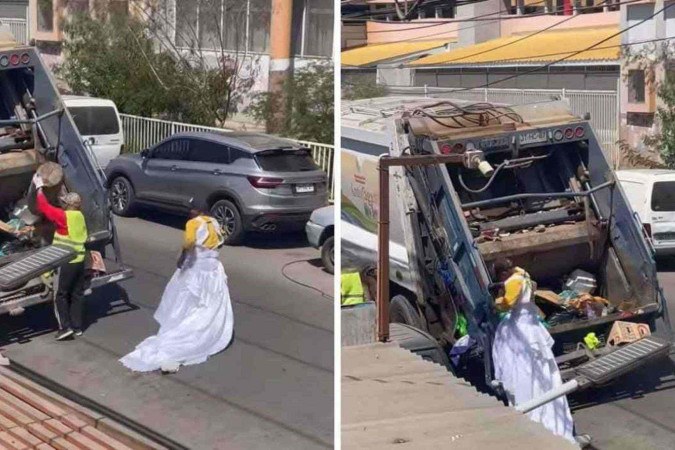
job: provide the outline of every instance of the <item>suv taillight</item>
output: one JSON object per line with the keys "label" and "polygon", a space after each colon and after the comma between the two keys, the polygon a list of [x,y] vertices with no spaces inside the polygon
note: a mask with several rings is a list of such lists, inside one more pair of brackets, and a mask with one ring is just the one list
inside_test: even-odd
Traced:
{"label": "suv taillight", "polygon": [[283,183],[283,179],[278,178],[258,177],[252,176],[246,177],[253,187],[259,188],[263,188],[272,189],[277,187]]}

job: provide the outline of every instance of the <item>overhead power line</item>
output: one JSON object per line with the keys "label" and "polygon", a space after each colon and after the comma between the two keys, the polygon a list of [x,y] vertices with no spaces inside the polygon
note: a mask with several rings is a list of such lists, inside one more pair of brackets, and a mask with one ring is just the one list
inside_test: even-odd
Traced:
{"label": "overhead power line", "polygon": [[474,89],[487,88],[496,84],[546,69],[552,65],[557,64],[587,51],[592,50],[615,37],[620,35],[652,19],[656,16],[664,12],[675,5],[675,3],[670,3],[665,6],[644,19],[617,32],[581,50],[574,52],[556,60],[530,70],[510,76],[482,85],[469,88],[461,88],[455,91],[458,92]]}
{"label": "overhead power line", "polygon": [[[563,55],[568,55],[572,52],[559,52],[527,56],[517,57],[506,59],[484,61],[478,64],[497,64],[502,63],[506,64],[513,61],[528,60],[547,57]],[[594,48],[594,50],[599,50],[615,48],[621,48],[657,42],[661,42],[675,39],[675,37],[668,37],[664,38],[658,38],[640,41],[631,43],[601,46]],[[500,80],[495,83],[502,82]],[[526,75],[527,73],[522,74]]]}

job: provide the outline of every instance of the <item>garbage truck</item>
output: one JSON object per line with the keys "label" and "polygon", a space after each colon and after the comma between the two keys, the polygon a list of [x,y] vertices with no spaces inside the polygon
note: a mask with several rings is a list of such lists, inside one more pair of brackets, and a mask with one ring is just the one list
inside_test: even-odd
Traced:
{"label": "garbage truck", "polygon": [[71,250],[51,244],[54,230],[39,214],[35,206],[35,189],[31,181],[38,168],[51,166],[54,185],[44,189],[48,199],[55,205],[66,192],[73,191],[81,195],[89,234],[86,248],[105,257],[105,270],[92,271],[87,290],[133,277],[133,272],[122,261],[115,225],[111,214],[102,171],[97,165],[95,157],[78,132],[72,117],[65,107],[52,75],[35,48],[16,44],[10,34],[0,31],[0,220],[3,225],[0,229],[0,314],[20,314],[29,306],[52,301],[55,289],[54,271],[74,257]]}
{"label": "garbage truck", "polygon": [[[511,106],[443,99],[392,97],[345,102],[342,113],[342,265],[344,271],[379,264],[387,278],[378,288],[387,298],[378,298],[378,319],[403,324],[408,333],[433,339],[440,352],[453,357],[455,344],[464,336],[470,336],[472,344],[465,344],[464,363],[448,367],[465,375],[483,378],[475,383],[499,392],[500,382],[494,379],[491,347],[501,315],[494,302],[501,288],[493,268],[495,262],[506,257],[528,272],[535,283],[534,298],[541,320],[555,340],[554,349],[565,382],[565,394],[581,387],[598,386],[670,352],[671,332],[666,301],[659,285],[653,249],[621,187],[587,117],[577,117],[563,100]],[[615,324],[640,324],[640,335],[628,340],[617,339]]]}

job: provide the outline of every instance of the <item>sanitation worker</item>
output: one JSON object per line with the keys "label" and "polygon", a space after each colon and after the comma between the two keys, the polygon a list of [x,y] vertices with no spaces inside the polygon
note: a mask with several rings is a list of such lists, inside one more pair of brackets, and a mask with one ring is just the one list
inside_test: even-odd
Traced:
{"label": "sanitation worker", "polygon": [[55,299],[55,313],[59,328],[56,336],[56,340],[63,340],[75,335],[82,336],[84,299],[84,294],[86,281],[85,270],[85,245],[88,235],[85,218],[81,210],[81,197],[76,193],[72,192],[65,195],[62,199],[64,209],[51,205],[42,191],[44,183],[40,175],[36,174],[33,179],[33,183],[37,191],[36,204],[38,211],[55,226],[53,245],[70,248],[75,251],[75,256],[67,263],[60,267],[58,277],[58,286]]}
{"label": "sanitation worker", "polygon": [[[503,295],[496,299],[497,309],[508,314],[499,323],[493,344],[492,353],[495,370],[495,379],[501,382],[510,404],[516,406],[538,397],[563,384],[552,350],[554,340],[539,320],[537,309],[533,299],[533,284],[528,273],[515,265],[508,259],[502,259],[494,263],[494,270],[497,277],[504,284]],[[566,397],[562,396],[528,413],[529,418],[541,423],[553,433],[565,438],[573,443],[577,443],[573,434],[573,421]]]}

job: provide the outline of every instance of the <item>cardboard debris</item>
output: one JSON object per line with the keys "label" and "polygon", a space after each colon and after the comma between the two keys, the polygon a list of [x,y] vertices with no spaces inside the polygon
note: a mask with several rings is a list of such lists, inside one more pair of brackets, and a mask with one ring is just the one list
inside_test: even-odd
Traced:
{"label": "cardboard debris", "polygon": [[630,343],[651,335],[649,325],[641,323],[636,323],[621,321],[616,321],[613,325],[608,336],[607,343],[612,346],[617,346]]}
{"label": "cardboard debris", "polygon": [[535,293],[535,299],[539,299],[555,305],[559,307],[564,307],[562,300],[560,296],[554,292],[550,290],[536,290]]}

